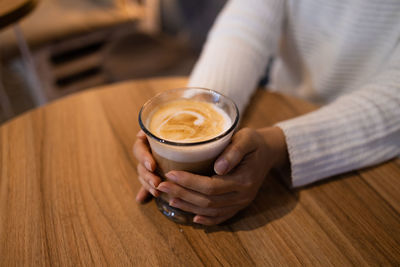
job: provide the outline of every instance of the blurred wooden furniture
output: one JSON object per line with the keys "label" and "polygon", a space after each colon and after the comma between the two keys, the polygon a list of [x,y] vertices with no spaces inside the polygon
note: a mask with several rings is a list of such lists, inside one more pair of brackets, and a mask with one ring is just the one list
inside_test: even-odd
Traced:
{"label": "blurred wooden furniture", "polygon": [[[37,0],[2,0],[0,3],[0,30],[2,30],[6,27],[13,24],[17,23],[20,19],[27,15],[35,8],[37,4]],[[14,114],[13,109],[8,96],[4,88],[2,80],[1,73],[0,74],[0,105],[6,118],[10,118]],[[0,50],[0,66],[2,65],[1,60],[3,55]],[[18,35],[18,28],[16,32]]]}
{"label": "blurred wooden furniture", "polygon": [[0,29],[2,29],[7,26],[16,22],[23,17],[30,13],[35,7],[37,3],[37,0],[2,0],[0,3]]}
{"label": "blurred wooden furniture", "polygon": [[[98,88],[70,96],[27,113],[0,126],[0,257],[2,265],[57,266],[82,266],[101,265],[124,266],[199,266],[318,265],[322,266],[373,265],[399,265],[400,258],[400,160],[396,159],[374,167],[358,171],[296,190],[289,190],[275,174],[267,178],[254,202],[225,225],[210,227],[176,225],[160,214],[153,201],[142,206],[135,202],[135,195],[139,188],[136,171],[136,163],[131,151],[139,127],[137,121],[138,112],[144,102],[162,90],[184,86],[186,78],[169,78],[132,81]],[[300,100],[275,93],[259,90],[243,118],[242,126],[260,127],[310,111],[317,107]]]}
{"label": "blurred wooden furniture", "polygon": [[[102,67],[105,59],[104,55],[108,44],[122,36],[140,30],[145,30],[149,32],[157,31],[157,11],[154,7],[159,0],[41,0],[34,14],[21,23],[21,30],[29,46],[32,50],[32,60],[35,64],[41,84],[41,91],[32,93],[32,97],[37,106],[49,101],[85,88],[101,85],[108,81]],[[0,34],[0,49],[5,58],[13,58],[17,53],[17,40],[11,30],[6,30]],[[25,77],[27,86],[32,84],[30,77]]]}
{"label": "blurred wooden furniture", "polygon": [[[34,48],[48,43],[59,42],[68,37],[92,33],[97,30],[109,28],[124,24],[128,24],[133,21],[144,20],[147,13],[145,5],[139,3],[147,1],[129,0],[41,0],[35,10],[35,14],[26,18],[21,24],[21,28],[26,38],[29,45]],[[1,47],[6,55],[13,55],[18,51],[16,38],[11,30],[7,30],[0,35]],[[2,0],[2,2],[20,2],[24,0]],[[25,0],[25,2],[35,2],[31,1]]]}

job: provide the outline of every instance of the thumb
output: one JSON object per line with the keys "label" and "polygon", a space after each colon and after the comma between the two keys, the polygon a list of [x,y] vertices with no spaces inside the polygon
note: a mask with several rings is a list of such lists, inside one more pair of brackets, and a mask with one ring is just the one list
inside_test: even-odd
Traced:
{"label": "thumb", "polygon": [[256,148],[255,144],[252,139],[252,131],[249,129],[242,129],[233,136],[232,141],[218,158],[214,165],[214,171],[219,175],[223,175],[229,172],[241,162],[245,155],[251,152]]}

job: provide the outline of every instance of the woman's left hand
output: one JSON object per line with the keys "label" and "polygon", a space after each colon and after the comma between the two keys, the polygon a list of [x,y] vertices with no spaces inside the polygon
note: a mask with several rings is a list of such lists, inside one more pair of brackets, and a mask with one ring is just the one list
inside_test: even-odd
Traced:
{"label": "woman's left hand", "polygon": [[163,182],[158,185],[157,190],[169,194],[171,206],[196,214],[194,218],[194,222],[199,224],[210,225],[218,224],[232,217],[239,211],[249,205],[255,197],[267,174],[272,168],[282,165],[287,161],[287,150],[284,135],[281,129],[276,127],[271,127],[257,130],[247,128],[239,131],[232,137],[232,141],[215,162],[214,168],[217,175],[210,177],[197,175],[182,171],[171,171],[165,175],[169,179]]}

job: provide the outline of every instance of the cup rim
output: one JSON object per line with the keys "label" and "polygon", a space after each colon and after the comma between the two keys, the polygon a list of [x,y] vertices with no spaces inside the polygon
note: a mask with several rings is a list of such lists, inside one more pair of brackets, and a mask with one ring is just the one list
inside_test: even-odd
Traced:
{"label": "cup rim", "polygon": [[[147,136],[149,136],[157,141],[157,142],[169,145],[176,146],[181,146],[185,147],[192,146],[202,145],[213,142],[217,140],[221,139],[226,136],[233,131],[236,127],[238,123],[239,119],[239,111],[237,106],[235,102],[230,98],[214,90],[208,88],[198,87],[181,87],[179,88],[169,89],[158,93],[147,101],[141,108],[138,117],[139,124],[141,128]],[[211,139],[206,140],[202,141],[189,143],[185,142],[177,142],[163,139],[155,135],[148,130],[142,121],[141,116],[144,108],[157,98],[159,96],[167,92],[183,90],[185,89],[198,89],[210,92],[213,94],[216,94],[225,98],[232,102],[236,112],[236,117],[230,128],[223,132],[219,135]]]}

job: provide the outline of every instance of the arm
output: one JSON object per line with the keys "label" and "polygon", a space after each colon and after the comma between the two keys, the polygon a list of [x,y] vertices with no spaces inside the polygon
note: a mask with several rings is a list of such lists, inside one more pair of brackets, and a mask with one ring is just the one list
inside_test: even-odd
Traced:
{"label": "arm", "polygon": [[[378,163],[400,154],[400,49],[399,45],[390,56],[391,60],[383,67],[379,73],[357,91],[340,98],[336,101],[312,113],[277,124],[278,127],[271,127],[257,130],[244,129],[236,133],[231,143],[215,163],[216,176],[210,177],[199,176],[184,172],[174,171],[167,175],[171,179],[158,185],[157,189],[172,195],[171,205],[196,214],[194,222],[210,225],[219,223],[231,217],[250,203],[254,198],[267,173],[273,168],[278,168],[288,162],[286,149],[289,153],[292,172],[292,185],[298,186],[310,183],[326,177]],[[278,131],[279,126],[285,133]]]}
{"label": "arm", "polygon": [[210,177],[199,176],[184,172],[174,171],[166,175],[170,181],[163,182],[156,188],[173,196],[170,205],[197,214],[193,220],[198,223],[209,225],[217,224],[229,218],[251,203],[270,169],[282,167],[288,162],[287,151],[289,152],[292,172],[292,184],[297,187],[326,177],[378,163],[398,155],[400,151],[400,63],[397,51],[390,63],[374,79],[357,91],[341,98],[329,105],[309,114],[280,123],[275,127],[269,127],[257,130],[243,129],[235,134],[231,143],[215,163],[216,176]]}
{"label": "arm", "polygon": [[396,46],[390,56],[390,60],[382,67],[380,72],[358,90],[350,94],[342,96],[334,102],[314,112],[277,124],[285,133],[291,166],[291,182],[293,186],[301,186],[327,177],[379,163],[394,157],[400,154],[400,44]]}
{"label": "arm", "polygon": [[284,1],[280,0],[232,0],[227,3],[210,32],[208,38],[201,55],[190,77],[189,86],[193,86],[204,87],[216,90],[232,98],[237,104],[240,111],[243,111],[265,70],[269,57],[277,51],[281,30],[283,17]]}
{"label": "arm", "polygon": [[[190,77],[189,86],[194,86],[210,88],[219,91],[233,99],[238,106],[239,110],[243,111],[252,93],[263,74],[269,57],[277,51],[283,17],[284,0],[232,0],[227,3],[210,32],[207,41],[200,57]],[[138,202],[144,202],[149,192],[154,196],[158,196],[159,192],[155,189],[162,180],[153,174],[156,164],[149,151],[145,135],[140,131],[134,146],[134,154],[139,162],[137,169],[142,186],[137,196]]]}

